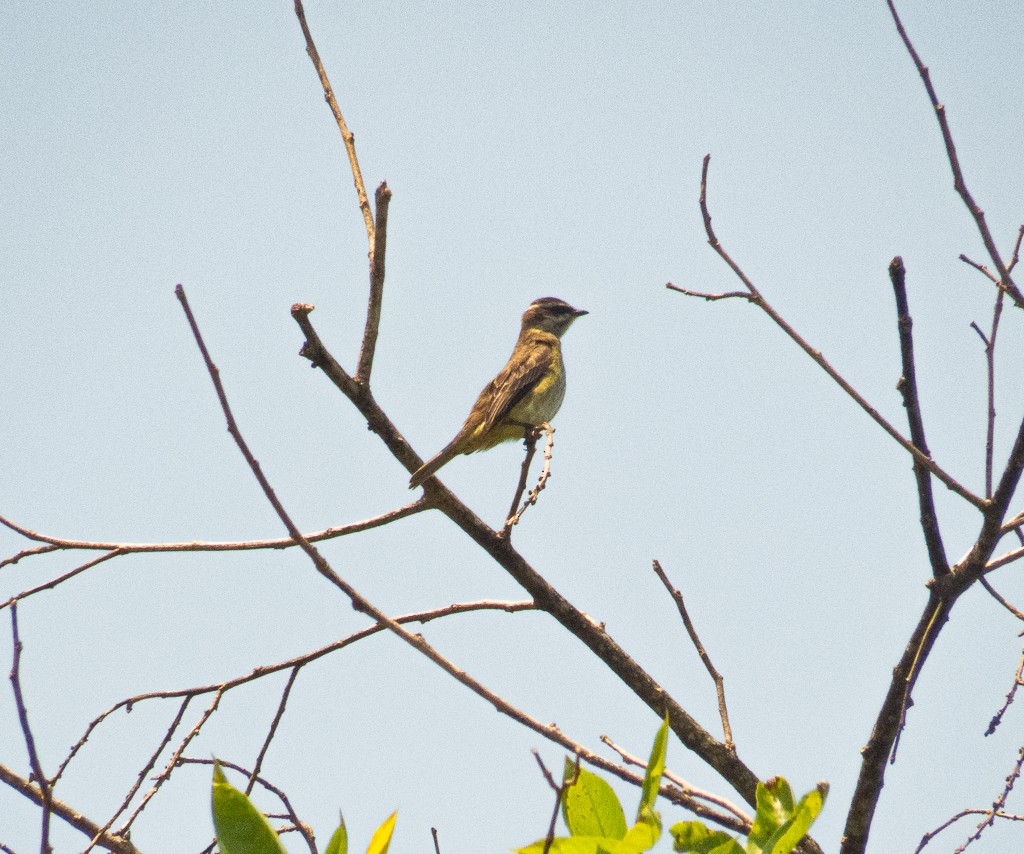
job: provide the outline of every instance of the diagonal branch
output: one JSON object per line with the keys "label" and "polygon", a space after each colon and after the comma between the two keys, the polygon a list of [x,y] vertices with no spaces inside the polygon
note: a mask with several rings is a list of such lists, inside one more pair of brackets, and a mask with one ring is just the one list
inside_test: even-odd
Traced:
{"label": "diagonal branch", "polygon": [[[905,281],[905,268],[901,256],[896,256],[889,265],[889,272],[894,290],[898,316],[898,326],[902,363],[902,376],[897,386],[903,398],[913,443],[926,456],[931,456],[927,444],[917,385],[912,332],[913,323],[909,310]],[[949,572],[948,562],[943,544],[932,492],[930,472],[915,457],[913,469],[917,483],[921,524],[932,569],[933,576],[937,578]]]}
{"label": "diagonal branch", "polygon": [[653,560],[653,570],[674,600],[687,632],[698,654],[715,685],[720,716],[723,728],[723,738],[726,746],[735,751],[725,698],[723,678],[714,666],[698,635],[686,608],[682,593],[672,585],[658,560]]}
{"label": "diagonal branch", "polygon": [[363,216],[368,240],[368,249],[371,254],[374,250],[375,226],[355,148],[354,135],[348,127],[338,105],[330,82],[315,45],[305,17],[304,9],[301,0],[295,0],[295,9],[306,43],[307,53],[314,65],[324,91],[325,99],[331,110],[342,136],[348,157],[360,208]]}
{"label": "diagonal branch", "polygon": [[[116,854],[141,854],[129,840],[110,833],[101,833],[100,826],[63,801],[51,797],[49,803],[50,812],[85,835],[92,837],[100,835],[95,845]],[[0,764],[0,781],[40,806],[44,803],[43,794],[37,785],[21,776],[5,765]]]}
{"label": "diagonal branch", "polygon": [[[817,364],[888,434],[913,456],[914,460],[934,475],[951,490],[979,509],[985,510],[987,502],[968,490],[905,437],[868,402],[824,357],[821,352],[810,345],[767,301],[749,278],[723,247],[715,234],[707,201],[707,183],[710,155],[706,155],[703,161],[700,196],[699,202],[709,243],[746,287],[749,293],[747,300],[761,309]],[[672,289],[707,299],[731,297],[739,294],[712,295],[690,292],[668,285]]]}
{"label": "diagonal branch", "polygon": [[914,683],[942,628],[956,599],[944,599],[933,586],[926,606],[898,664],[894,669],[892,680],[868,742],[862,749],[862,766],[848,814],[840,849],[841,854],[861,854],[865,849],[872,821],[884,781],[886,766],[899,733],[904,723]]}
{"label": "diagonal branch", "polygon": [[[683,743],[703,758],[753,804],[758,778],[738,757],[713,738],[608,636],[603,626],[571,605],[529,565],[500,533],[489,528],[435,479],[426,485],[436,506],[446,514],[532,594],[537,608],[548,612],[593,650],[637,695],[659,714],[668,712],[672,728]],[[546,725],[519,710],[444,657],[420,635],[412,633],[376,607],[338,575],[317,549],[305,539],[279,500],[237,426],[216,367],[209,354],[181,285],[175,289],[212,381],[230,432],[269,502],[288,531],[311,560],[318,573],[344,593],[355,610],[366,614],[504,714],[554,742],[569,748],[572,744],[554,725]],[[312,332],[301,351],[346,393],[400,462],[411,471],[420,464],[411,449],[376,404],[367,387],[354,381],[323,347],[309,322],[310,306],[294,306],[293,315],[301,327]],[[812,841],[805,841],[803,850],[811,854],[820,854],[820,848]]]}
{"label": "diagonal branch", "polygon": [[997,249],[986,221],[984,211],[980,208],[967,187],[949,126],[945,107],[939,101],[931,80],[928,68],[924,65],[905,30],[892,0],[886,1],[899,34],[923,82],[937,118],[954,180],[954,187],[971,214],[987,251],[999,274],[998,287],[1009,295],[1019,307],[1024,308],[1024,296],[1011,279],[1011,273]]}
{"label": "diagonal branch", "polygon": [[[723,776],[752,805],[758,778],[735,753],[709,733],[691,716],[635,661],[610,637],[603,625],[573,606],[530,565],[501,533],[490,528],[437,479],[426,484],[427,497],[431,504],[450,519],[532,596],[537,608],[548,613],[585,645],[640,699],[661,717],[668,710],[671,729],[683,743]],[[422,463],[374,400],[369,391],[350,377],[325,348],[310,321],[311,305],[295,305],[291,312],[306,337],[301,354],[322,370],[350,400],[400,463],[411,473]],[[806,851],[821,851],[813,841],[808,841]]]}
{"label": "diagonal branch", "polygon": [[373,246],[370,259],[370,290],[366,321],[363,339],[357,365],[356,380],[368,386],[370,379],[381,317],[385,268],[387,225],[389,206],[392,194],[386,183],[382,182],[377,188],[375,197],[376,207],[376,217]]}
{"label": "diagonal branch", "polygon": [[44,774],[29,721],[27,709],[22,692],[20,676],[20,663],[23,646],[19,633],[16,602],[11,607],[12,642],[13,650],[11,671],[9,675],[20,725],[27,750],[33,777],[40,790],[41,798],[41,835],[40,850],[47,853],[50,849],[49,839],[53,783]]}

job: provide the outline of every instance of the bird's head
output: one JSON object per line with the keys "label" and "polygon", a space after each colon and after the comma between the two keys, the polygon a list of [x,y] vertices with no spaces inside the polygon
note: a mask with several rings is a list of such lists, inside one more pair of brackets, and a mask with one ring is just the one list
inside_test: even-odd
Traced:
{"label": "bird's head", "polygon": [[552,297],[544,297],[536,300],[530,304],[522,318],[522,330],[535,329],[561,337],[578,317],[588,314],[585,310],[576,309],[561,299]]}

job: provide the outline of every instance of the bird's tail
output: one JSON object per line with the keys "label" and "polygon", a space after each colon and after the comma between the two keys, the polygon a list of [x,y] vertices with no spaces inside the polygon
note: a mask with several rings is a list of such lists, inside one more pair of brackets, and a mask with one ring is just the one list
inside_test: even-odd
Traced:
{"label": "bird's tail", "polygon": [[415,471],[410,479],[409,488],[413,489],[419,487],[442,467],[462,452],[459,441],[458,437]]}

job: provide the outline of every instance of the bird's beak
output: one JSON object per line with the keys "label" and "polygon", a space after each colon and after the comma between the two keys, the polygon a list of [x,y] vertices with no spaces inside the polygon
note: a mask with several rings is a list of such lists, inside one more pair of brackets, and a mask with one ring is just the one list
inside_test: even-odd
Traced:
{"label": "bird's beak", "polygon": [[589,314],[587,310],[578,309],[574,309],[574,317],[578,318],[579,317]]}

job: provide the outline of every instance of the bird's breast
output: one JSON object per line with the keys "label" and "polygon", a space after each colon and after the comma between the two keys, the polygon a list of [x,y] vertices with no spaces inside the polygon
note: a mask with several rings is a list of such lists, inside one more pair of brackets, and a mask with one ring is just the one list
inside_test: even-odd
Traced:
{"label": "bird's breast", "polygon": [[538,425],[552,420],[562,404],[566,389],[566,380],[564,364],[560,352],[556,351],[550,370],[536,385],[531,392],[510,411],[510,420],[520,423]]}

